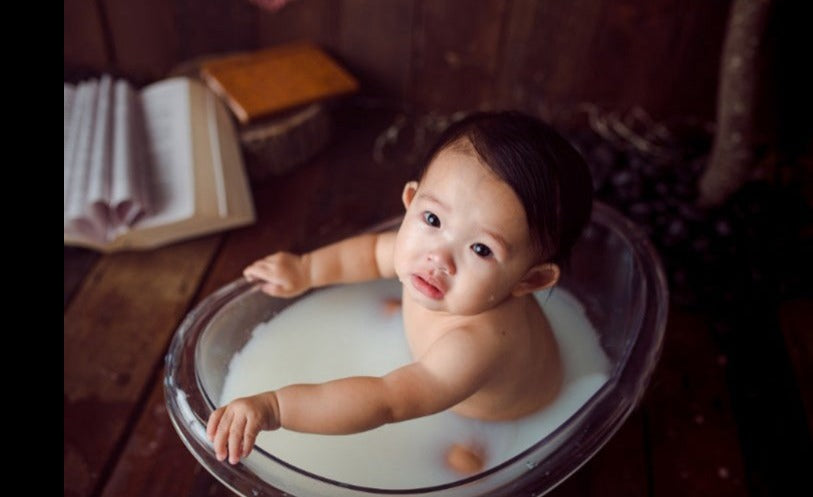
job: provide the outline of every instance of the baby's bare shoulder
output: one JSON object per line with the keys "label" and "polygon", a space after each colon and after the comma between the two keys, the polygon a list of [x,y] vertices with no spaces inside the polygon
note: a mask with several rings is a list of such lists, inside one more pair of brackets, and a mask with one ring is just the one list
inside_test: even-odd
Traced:
{"label": "baby's bare shoulder", "polygon": [[437,323],[437,328],[440,334],[446,338],[446,342],[468,342],[473,347],[485,347],[496,352],[510,339],[509,330],[516,328],[515,324],[508,322],[514,319],[509,313],[494,309],[487,312],[472,316],[460,316]]}
{"label": "baby's bare shoulder", "polygon": [[510,353],[510,344],[485,318],[464,317],[443,323],[426,335],[429,340],[420,345],[416,359],[430,370],[452,377],[478,378],[476,384],[481,385],[484,372],[490,371]]}
{"label": "baby's bare shoulder", "polygon": [[507,338],[520,338],[530,333],[537,333],[541,330],[549,330],[550,325],[542,309],[534,297],[528,296],[523,298],[511,299],[497,306],[482,314],[481,319],[475,324],[482,333],[494,333]]}

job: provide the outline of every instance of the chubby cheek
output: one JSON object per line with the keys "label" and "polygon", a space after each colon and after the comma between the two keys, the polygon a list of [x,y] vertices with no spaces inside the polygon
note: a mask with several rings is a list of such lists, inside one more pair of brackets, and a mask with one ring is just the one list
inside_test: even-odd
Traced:
{"label": "chubby cheek", "polygon": [[456,309],[461,314],[475,314],[488,309],[500,302],[506,297],[507,293],[501,284],[493,278],[483,277],[479,275],[469,273],[469,277],[459,279],[455,283],[454,295],[449,304]]}
{"label": "chubby cheek", "polygon": [[402,279],[408,271],[409,267],[409,261],[414,257],[414,250],[415,240],[402,228],[398,233],[396,238],[393,255],[394,268],[398,277]]}

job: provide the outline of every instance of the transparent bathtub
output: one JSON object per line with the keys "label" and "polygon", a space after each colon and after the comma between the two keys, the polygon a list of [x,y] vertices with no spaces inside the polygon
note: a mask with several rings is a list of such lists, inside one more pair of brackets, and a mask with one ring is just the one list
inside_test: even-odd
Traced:
{"label": "transparent bathtub", "polygon": [[[205,423],[220,396],[230,360],[246,343],[256,325],[268,320],[294,301],[269,297],[241,278],[230,283],[209,296],[190,312],[175,334],[166,357],[165,396],[171,421],[183,442],[204,468],[234,492],[247,497],[266,496],[324,497],[397,495],[462,497],[485,496],[539,496],[545,494],[585,464],[617,431],[641,399],[659,356],[668,312],[668,290],[660,260],[643,232],[612,208],[596,201],[590,223],[581,239],[574,248],[570,265],[563,273],[560,285],[579,300],[599,336],[600,343],[611,364],[610,376],[607,382],[563,424],[542,439],[530,442],[527,450],[479,474],[438,486],[417,488],[373,488],[332,480],[297,467],[257,447],[246,460],[234,466],[217,461],[205,434]],[[262,463],[262,478],[250,469]],[[398,226],[396,220],[374,229]]]}

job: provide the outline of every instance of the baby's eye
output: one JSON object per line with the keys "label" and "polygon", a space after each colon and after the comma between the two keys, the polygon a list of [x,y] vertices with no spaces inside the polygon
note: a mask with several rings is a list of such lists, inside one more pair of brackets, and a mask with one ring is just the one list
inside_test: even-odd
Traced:
{"label": "baby's eye", "polygon": [[470,248],[474,251],[474,253],[479,256],[485,258],[491,255],[492,253],[491,249],[487,246],[481,243],[473,243]]}
{"label": "baby's eye", "polygon": [[425,211],[423,214],[424,221],[429,225],[435,227],[440,227],[440,219],[433,213],[429,211]]}

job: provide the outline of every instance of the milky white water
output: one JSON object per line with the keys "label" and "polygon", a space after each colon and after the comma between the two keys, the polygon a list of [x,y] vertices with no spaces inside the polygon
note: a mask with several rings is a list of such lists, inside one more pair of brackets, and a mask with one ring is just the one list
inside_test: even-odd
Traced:
{"label": "milky white water", "polygon": [[[257,446],[287,463],[320,476],[355,485],[383,488],[413,488],[445,484],[462,478],[445,465],[445,451],[454,443],[474,443],[486,449],[486,470],[522,452],[562,424],[601,387],[608,377],[609,362],[599,345],[597,337],[578,302],[561,287],[551,292],[543,291],[536,295],[556,335],[564,366],[563,390],[556,401],[545,409],[520,420],[508,422],[485,422],[468,419],[449,412],[384,426],[364,433],[340,436],[304,434],[281,430],[259,433]],[[411,361],[399,310],[391,312],[381,302],[388,298],[400,298],[400,285],[395,279],[324,289],[296,302],[269,321],[258,326],[245,346],[231,361],[221,397],[221,405],[235,398],[279,388],[292,383],[314,383],[354,375],[382,375]],[[262,464],[273,464],[255,450],[250,465],[260,476],[264,473]]]}

